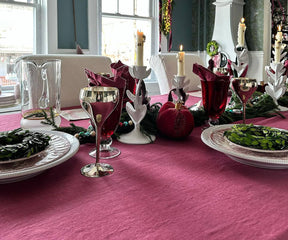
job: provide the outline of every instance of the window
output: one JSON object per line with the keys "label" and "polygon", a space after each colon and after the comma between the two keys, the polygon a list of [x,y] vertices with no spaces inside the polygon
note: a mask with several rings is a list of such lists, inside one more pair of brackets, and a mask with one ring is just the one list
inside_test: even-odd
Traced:
{"label": "window", "polygon": [[144,46],[144,65],[148,66],[150,57],[155,52],[157,40],[156,38],[157,34],[155,21],[156,17],[155,11],[156,7],[154,3],[158,1],[146,0],[102,0],[101,19],[101,30],[102,34],[101,43],[101,54],[110,57],[113,62],[120,60],[127,65],[134,65],[135,63],[136,34],[138,29],[146,35],[146,40]]}
{"label": "window", "polygon": [[[36,11],[39,4],[37,0],[20,0],[16,1],[8,0],[4,1],[0,0],[0,5],[0,77],[0,85],[2,93],[6,93],[13,92],[15,87],[18,83],[14,69],[15,60],[19,57],[26,54],[31,54],[36,51]],[[1,108],[1,101],[0,106]]]}

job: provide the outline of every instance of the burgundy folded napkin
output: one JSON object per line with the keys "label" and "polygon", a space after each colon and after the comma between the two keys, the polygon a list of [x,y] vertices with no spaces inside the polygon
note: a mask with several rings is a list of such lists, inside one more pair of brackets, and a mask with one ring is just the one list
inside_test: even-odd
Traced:
{"label": "burgundy folded napkin", "polygon": [[287,77],[288,73],[288,60],[285,60],[284,64],[285,70],[286,68],[285,74]]}
{"label": "burgundy folded napkin", "polygon": [[119,60],[118,62],[110,64],[113,75],[117,77],[121,77],[125,79],[126,81],[126,88],[128,91],[129,89],[131,93],[135,94],[136,88],[136,86],[137,80],[130,75],[129,70],[129,66],[128,66],[124,64]]}
{"label": "burgundy folded napkin", "polygon": [[195,63],[194,65],[193,63],[193,72],[201,78],[201,80],[208,81],[216,81],[221,80],[230,81],[231,76],[219,75],[213,73],[213,72],[199,64]]}
{"label": "burgundy folded napkin", "polygon": [[87,69],[85,69],[85,72],[88,78],[89,82],[89,86],[100,86],[111,87],[115,87],[119,89],[120,98],[122,99],[123,97],[126,86],[126,82],[124,78],[118,77],[110,77],[110,75],[108,74],[103,75],[95,73]]}
{"label": "burgundy folded napkin", "polygon": [[126,102],[130,101],[126,93],[126,90],[130,90],[131,93],[135,94],[136,88],[136,79],[135,79],[130,75],[129,71],[129,67],[120,61],[111,64],[111,69],[114,76],[110,76],[109,74],[97,74],[85,68],[85,72],[88,78],[89,82],[89,86],[111,86],[119,88],[120,93],[124,88],[122,97],[123,101],[123,105],[125,106]]}
{"label": "burgundy folded napkin", "polygon": [[208,69],[211,71],[213,71],[214,65],[214,61],[212,57],[208,62]]}
{"label": "burgundy folded napkin", "polygon": [[[97,74],[85,68],[85,72],[88,78],[89,82],[89,86],[98,86],[111,87],[115,87],[119,89],[119,101],[115,109],[104,123],[102,129],[102,133],[111,134],[111,136],[116,129],[120,120],[122,110],[124,102],[124,97],[126,86],[126,81],[124,78],[117,76],[110,77],[109,73],[105,75]],[[109,119],[113,119],[113,121],[109,121]],[[104,138],[104,135],[102,135],[102,138]],[[93,123],[91,123],[92,125],[93,127]]]}

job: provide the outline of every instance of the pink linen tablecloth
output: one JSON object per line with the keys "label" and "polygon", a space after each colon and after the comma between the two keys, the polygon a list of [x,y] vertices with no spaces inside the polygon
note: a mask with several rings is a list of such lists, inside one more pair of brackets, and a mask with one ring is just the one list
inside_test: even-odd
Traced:
{"label": "pink linen tablecloth", "polygon": [[[81,145],[78,153],[66,162],[30,179],[19,182],[0,185],[0,240],[21,239],[52,239],[147,239],[174,239],[211,240],[236,239],[271,240],[288,239],[288,170],[269,170],[243,165],[233,161],[225,155],[210,148],[203,143],[200,137],[202,130],[200,127],[194,129],[190,137],[182,141],[175,141],[157,137],[155,143],[146,145],[128,145],[114,141],[113,145],[121,149],[121,156],[107,161],[115,168],[114,174],[104,178],[96,179],[86,178],[80,175],[80,168],[86,164],[94,161],[87,153],[93,148],[92,144]],[[0,131],[19,127],[20,114],[0,115]],[[255,123],[288,129],[287,119],[275,117],[268,119],[261,118],[248,121]],[[88,121],[76,121],[76,125],[88,126]],[[163,95],[152,100],[165,102]],[[62,120],[62,125],[68,125],[68,121]],[[198,100],[191,98],[192,103]],[[283,114],[288,118],[288,113]]]}

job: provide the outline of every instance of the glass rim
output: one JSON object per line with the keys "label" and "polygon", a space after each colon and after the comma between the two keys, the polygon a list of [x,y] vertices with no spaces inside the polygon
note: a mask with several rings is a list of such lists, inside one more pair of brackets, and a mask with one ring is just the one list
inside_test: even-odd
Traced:
{"label": "glass rim", "polygon": [[50,62],[61,62],[61,59],[44,59],[36,58],[26,59],[24,58],[19,61],[31,62],[35,62],[34,63],[38,61],[45,62],[43,63]]}
{"label": "glass rim", "polygon": [[241,80],[250,80],[248,81],[255,80],[256,82],[256,78],[242,77],[232,77],[232,80],[236,79]]}
{"label": "glass rim", "polygon": [[95,91],[97,89],[102,90],[103,92],[103,90],[107,91],[111,91],[118,90],[119,92],[119,88],[115,87],[107,86],[87,86],[89,87],[85,87],[80,90],[87,91],[87,90],[90,91]]}

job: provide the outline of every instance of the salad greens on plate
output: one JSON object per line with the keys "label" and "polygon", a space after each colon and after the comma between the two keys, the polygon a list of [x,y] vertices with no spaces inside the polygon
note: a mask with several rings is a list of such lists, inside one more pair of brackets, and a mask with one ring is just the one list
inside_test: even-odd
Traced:
{"label": "salad greens on plate", "polygon": [[288,150],[288,131],[283,130],[275,128],[264,126],[258,126],[251,124],[235,124],[232,128],[224,132],[224,136],[230,141],[234,143],[242,146],[256,149],[269,150]]}

